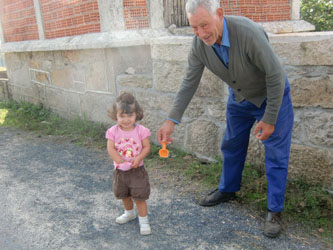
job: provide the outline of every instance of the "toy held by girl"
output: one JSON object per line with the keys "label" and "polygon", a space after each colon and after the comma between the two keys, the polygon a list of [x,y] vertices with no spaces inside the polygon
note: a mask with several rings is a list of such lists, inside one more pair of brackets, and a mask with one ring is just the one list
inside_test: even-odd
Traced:
{"label": "toy held by girl", "polygon": [[124,91],[116,100],[111,109],[108,110],[110,117],[118,123],[106,131],[107,145],[107,150],[114,163],[113,182],[113,188],[114,194],[117,199],[121,199],[125,210],[124,214],[116,218],[116,223],[123,224],[133,220],[137,217],[134,207],[133,201],[135,202],[138,213],[141,235],[147,235],[151,234],[151,230],[148,219],[147,210],[147,205],[146,200],[148,200],[150,193],[150,187],[148,175],[143,164],[143,159],[148,156],[150,149],[150,144],[149,137],[151,134],[149,129],[137,123],[135,123],[143,118],[143,111],[133,95]]}

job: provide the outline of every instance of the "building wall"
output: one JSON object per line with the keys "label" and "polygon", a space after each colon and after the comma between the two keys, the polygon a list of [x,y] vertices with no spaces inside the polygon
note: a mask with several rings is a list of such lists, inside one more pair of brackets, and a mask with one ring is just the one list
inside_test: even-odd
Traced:
{"label": "building wall", "polygon": [[[3,42],[9,42],[44,39],[47,39],[91,33],[108,31],[112,31],[114,27],[122,29],[140,29],[155,28],[156,16],[156,12],[162,15],[161,10],[163,7],[163,0],[71,0],[0,0],[0,25],[2,26]],[[225,14],[233,14],[246,16],[258,22],[277,21],[291,20],[292,3],[299,0],[288,1],[290,0],[230,0],[221,2]],[[116,25],[117,21],[124,25]],[[110,28],[101,29],[101,26]],[[163,20],[163,16],[158,18]],[[164,26],[169,26],[169,24],[164,24]],[[112,22],[115,24],[108,24]]]}
{"label": "building wall", "polygon": [[[187,56],[192,38],[188,36],[173,36],[169,35],[152,37],[150,32],[148,37],[136,37],[135,41],[121,39],[121,43],[107,44],[102,40],[109,38],[99,37],[102,46],[94,48],[86,48],[87,44],[91,45],[97,36],[91,36],[89,40],[77,40],[76,49],[69,49],[66,38],[57,50],[32,51],[35,47],[24,47],[19,51],[5,52],[9,79],[7,83],[0,82],[0,98],[9,98],[43,104],[63,116],[69,118],[79,115],[93,121],[114,124],[107,116],[107,110],[122,90],[132,91],[143,107],[145,116],[141,122],[152,130],[152,142],[157,142],[156,133],[166,118],[181,82],[187,62]],[[275,35],[270,36],[271,43],[284,66],[290,81],[295,117],[292,141],[289,176],[323,184],[328,189],[333,191],[333,62],[332,58],[333,44],[333,32],[311,32],[306,33]],[[225,127],[225,111],[228,92],[226,85],[212,73],[206,71],[195,95],[185,113],[180,125],[176,126],[173,145],[200,157],[211,159],[222,156],[219,150]],[[252,134],[248,155],[248,161],[264,167],[264,147]]]}
{"label": "building wall", "polygon": [[291,1],[287,0],[229,0],[225,1],[221,1],[221,6],[225,9],[224,12],[225,15],[233,14],[245,16],[257,22],[278,21],[283,21],[291,19]]}
{"label": "building wall", "polygon": [[39,38],[37,23],[34,7],[33,0],[0,0],[0,14],[2,27],[4,35],[4,40],[7,42],[12,42],[28,40],[35,40]]}
{"label": "building wall", "polygon": [[124,14],[125,22],[127,30],[128,29],[139,29],[148,28],[150,27],[149,20],[149,12],[147,2],[150,0],[123,0]]}
{"label": "building wall", "polygon": [[98,4],[97,0],[88,0],[84,1],[70,0],[40,0],[41,12],[42,13],[45,36],[46,39],[50,39],[60,37],[77,35],[98,32],[100,32],[100,21],[98,8]]}

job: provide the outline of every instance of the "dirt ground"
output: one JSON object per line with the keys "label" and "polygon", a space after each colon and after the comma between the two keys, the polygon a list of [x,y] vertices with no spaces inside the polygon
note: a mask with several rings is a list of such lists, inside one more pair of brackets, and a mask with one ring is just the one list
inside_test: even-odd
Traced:
{"label": "dirt ground", "polygon": [[236,202],[227,203],[208,208],[200,207],[196,202],[208,191],[201,189],[198,185],[170,172],[165,166],[148,166],[151,185],[151,195],[148,201],[149,217],[153,234],[144,237],[139,234],[139,227],[137,219],[122,226],[115,223],[115,217],[121,214],[123,210],[121,202],[115,199],[112,192],[112,164],[105,151],[97,151],[78,146],[55,137],[39,137],[33,133],[19,130],[0,127],[0,250],[21,249],[165,249],[327,249],[332,246],[323,245],[315,237],[303,236],[296,227],[290,226],[276,239],[269,239],[262,234],[263,218],[254,215],[247,209]]}

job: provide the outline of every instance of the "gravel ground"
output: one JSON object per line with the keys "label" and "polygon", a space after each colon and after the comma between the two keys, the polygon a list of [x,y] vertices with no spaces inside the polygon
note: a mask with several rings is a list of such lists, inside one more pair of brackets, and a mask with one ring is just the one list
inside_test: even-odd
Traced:
{"label": "gravel ground", "polygon": [[247,210],[234,203],[221,204],[214,207],[204,208],[197,205],[197,192],[180,192],[181,182],[175,185],[168,181],[168,176],[161,182],[157,170],[149,170],[152,189],[148,204],[152,235],[142,237],[139,232],[138,219],[121,226],[115,223],[115,217],[122,213],[123,209],[120,201],[115,199],[112,192],[112,165],[105,152],[98,152],[57,140],[52,137],[37,137],[35,134],[19,130],[0,127],[0,250],[25,249],[33,250],[44,249],[328,249],[314,239],[301,237],[287,230],[277,239],[269,239],[262,235],[263,219],[252,216]]}

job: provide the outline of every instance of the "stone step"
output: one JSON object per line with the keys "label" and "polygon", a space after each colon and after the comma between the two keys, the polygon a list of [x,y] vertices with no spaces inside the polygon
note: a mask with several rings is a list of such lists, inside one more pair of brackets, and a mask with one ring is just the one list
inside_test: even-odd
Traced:
{"label": "stone step", "polygon": [[0,70],[0,79],[3,78],[4,79],[8,79],[7,72],[7,71]]}

